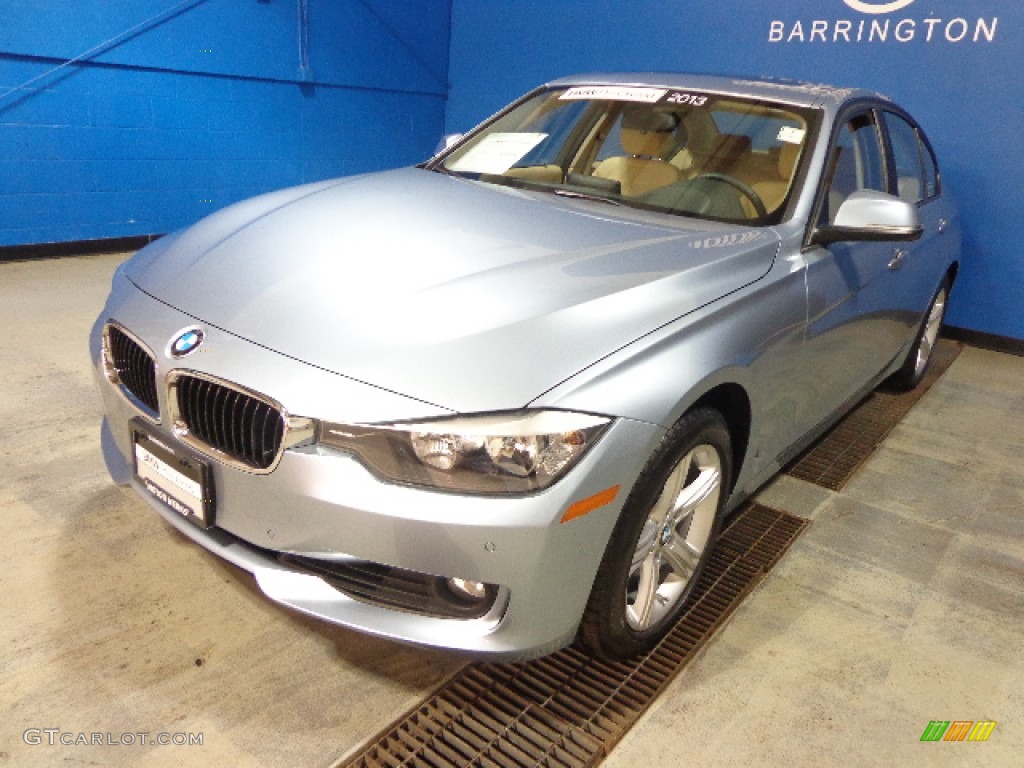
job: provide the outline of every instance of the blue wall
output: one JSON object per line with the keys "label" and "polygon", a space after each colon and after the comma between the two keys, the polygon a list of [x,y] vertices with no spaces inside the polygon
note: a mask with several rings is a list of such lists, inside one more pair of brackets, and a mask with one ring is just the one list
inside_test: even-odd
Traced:
{"label": "blue wall", "polygon": [[453,0],[447,131],[464,131],[518,95],[547,80],[573,72],[621,70],[667,70],[779,76],[880,90],[898,100],[922,121],[935,145],[948,185],[960,199],[965,218],[965,261],[950,309],[950,324],[1024,340],[1024,186],[1024,91],[1020,84],[1024,47],[1024,3],[1001,0],[904,0],[890,13],[866,13],[855,6],[892,6],[893,0],[774,0],[762,4],[744,0],[628,0]]}
{"label": "blue wall", "polygon": [[[449,46],[449,0],[308,0],[308,70],[300,69],[299,0],[105,0],[100,4],[71,0],[0,0],[0,246],[165,233],[238,199],[288,185],[417,162],[430,155],[443,128]],[[66,63],[90,50],[79,62]]]}
{"label": "blue wall", "polygon": [[[867,14],[855,6],[892,5],[892,0],[715,0],[309,0],[308,72],[300,71],[298,0],[106,0],[102,4],[61,0],[0,0],[0,246],[161,233],[175,229],[235,200],[291,184],[417,162],[429,154],[442,130],[464,130],[528,89],[548,79],[578,71],[640,69],[763,74],[871,87],[895,97],[922,120],[936,145],[949,187],[958,193],[965,215],[966,259],[948,320],[959,327],[1024,339],[1024,221],[1016,209],[1022,197],[1017,180],[1024,177],[1024,117],[1018,71],[1024,58],[1024,4],[995,0],[905,0],[891,13]],[[79,62],[60,66],[90,50]]]}

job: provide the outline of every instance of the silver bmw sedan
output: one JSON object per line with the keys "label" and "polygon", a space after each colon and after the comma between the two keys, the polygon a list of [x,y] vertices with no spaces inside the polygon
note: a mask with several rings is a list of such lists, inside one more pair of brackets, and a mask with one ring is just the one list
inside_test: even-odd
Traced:
{"label": "silver bmw sedan", "polygon": [[650,73],[570,77],[537,88],[418,167],[309,184],[243,201],[151,244],[119,268],[90,340],[104,405],[102,444],[109,472],[191,540],[251,573],[266,596],[302,613],[388,638],[509,659],[541,655],[579,638],[593,654],[622,659],[650,649],[676,620],[710,553],[723,518],[874,387],[915,387],[928,363],[960,261],[960,220],[925,132],[907,112],[876,93],[808,84]]}

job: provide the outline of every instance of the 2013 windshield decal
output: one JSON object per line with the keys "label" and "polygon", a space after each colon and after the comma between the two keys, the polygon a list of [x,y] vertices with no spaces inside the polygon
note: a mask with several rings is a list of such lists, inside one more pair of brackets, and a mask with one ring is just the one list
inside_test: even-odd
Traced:
{"label": "2013 windshield decal", "polygon": [[895,12],[903,9],[911,5],[916,0],[895,0],[891,2],[879,3],[864,2],[863,0],[843,0],[846,5],[859,12],[867,14],[885,14]]}

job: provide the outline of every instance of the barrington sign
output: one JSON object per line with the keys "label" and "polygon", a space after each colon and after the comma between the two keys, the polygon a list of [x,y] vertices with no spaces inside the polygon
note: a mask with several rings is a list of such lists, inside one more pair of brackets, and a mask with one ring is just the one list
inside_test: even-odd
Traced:
{"label": "barrington sign", "polygon": [[914,42],[956,44],[993,43],[998,33],[999,17],[992,17],[953,15],[945,18],[934,13],[915,14],[912,7],[917,0],[870,1],[866,0],[831,0],[837,5],[841,3],[847,7],[846,17],[807,19],[783,20],[777,19],[770,22],[768,42],[781,44],[906,43]]}

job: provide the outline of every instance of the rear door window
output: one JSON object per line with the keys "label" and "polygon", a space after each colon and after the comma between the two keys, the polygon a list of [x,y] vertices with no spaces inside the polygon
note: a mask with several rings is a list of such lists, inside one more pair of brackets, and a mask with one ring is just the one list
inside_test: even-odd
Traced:
{"label": "rear door window", "polygon": [[933,152],[920,127],[894,113],[886,112],[884,116],[892,149],[898,193],[901,198],[913,202],[930,199],[940,194],[938,168]]}

